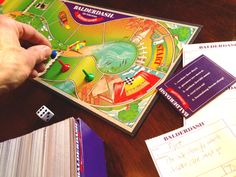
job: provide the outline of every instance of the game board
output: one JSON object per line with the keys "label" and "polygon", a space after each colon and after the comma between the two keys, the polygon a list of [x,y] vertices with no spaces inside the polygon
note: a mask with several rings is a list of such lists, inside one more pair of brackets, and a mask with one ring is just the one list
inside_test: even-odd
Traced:
{"label": "game board", "polygon": [[[57,50],[59,54],[55,59],[48,59],[46,71],[39,76],[36,80],[44,85],[65,96],[75,103],[103,118],[124,131],[130,134],[134,134],[140,126],[149,110],[156,97],[157,93],[156,87],[165,80],[168,75],[172,72],[180,59],[182,45],[189,43],[195,38],[200,29],[199,25],[188,24],[166,20],[135,15],[74,2],[54,0],[34,0],[14,1],[6,0],[3,5],[3,12],[19,21],[30,24],[47,37],[51,42],[53,49]],[[90,82],[86,82],[83,70],[94,75],[94,80]],[[62,72],[60,62],[69,65],[68,71]]]}

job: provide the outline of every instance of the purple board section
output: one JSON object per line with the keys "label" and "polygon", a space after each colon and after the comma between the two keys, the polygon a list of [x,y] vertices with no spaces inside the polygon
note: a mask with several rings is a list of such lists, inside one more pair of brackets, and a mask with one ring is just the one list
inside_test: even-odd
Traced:
{"label": "purple board section", "polygon": [[235,77],[226,71],[207,57],[202,55],[184,67],[181,71],[174,75],[165,82],[159,86],[157,88],[164,97],[186,118],[190,116],[199,109],[215,97],[222,92],[236,81]]}
{"label": "purple board section", "polygon": [[80,144],[81,149],[80,151],[80,155],[82,162],[79,163],[82,164],[81,171],[81,176],[84,177],[107,177],[106,162],[105,157],[104,146],[103,142],[100,137],[85,124],[81,119],[77,119],[78,124],[79,128],[79,134],[80,132],[79,138],[81,139]]}
{"label": "purple board section", "polygon": [[92,25],[102,23],[109,21],[115,20],[123,18],[127,18],[131,16],[116,13],[113,11],[103,10],[89,7],[89,6],[82,5],[70,3],[71,2],[64,2],[69,10],[70,10],[71,15],[74,19],[74,20],[80,24],[87,25]]}

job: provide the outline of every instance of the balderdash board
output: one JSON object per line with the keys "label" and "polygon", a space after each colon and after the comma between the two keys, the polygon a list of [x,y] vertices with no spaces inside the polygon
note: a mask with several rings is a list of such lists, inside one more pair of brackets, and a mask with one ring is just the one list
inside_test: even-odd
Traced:
{"label": "balderdash board", "polygon": [[[172,72],[180,59],[182,45],[189,43],[194,39],[200,30],[200,26],[166,20],[135,15],[74,2],[54,0],[34,0],[14,1],[6,0],[3,5],[3,12],[19,21],[30,24],[47,37],[51,42],[53,49],[57,50],[60,56],[53,60],[49,58],[46,71],[36,80],[81,106],[110,122],[129,134],[134,134],[143,121],[145,116],[156,97],[157,92],[156,87],[165,80],[168,75]],[[95,76],[93,82],[86,82],[83,68],[86,72],[91,73]],[[61,72],[61,66],[59,62],[70,65],[69,71]]]}

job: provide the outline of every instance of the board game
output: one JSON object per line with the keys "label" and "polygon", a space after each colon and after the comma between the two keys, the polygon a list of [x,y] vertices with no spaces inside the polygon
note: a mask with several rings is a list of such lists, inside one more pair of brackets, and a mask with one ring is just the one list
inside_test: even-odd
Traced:
{"label": "board game", "polygon": [[[6,0],[3,4],[3,13],[4,13],[19,21],[29,24],[35,28],[49,39],[53,47],[58,53],[55,58],[49,58],[46,64],[46,70],[35,80],[40,83],[59,93],[83,108],[93,113],[131,135],[135,133],[142,123],[157,95],[156,87],[165,80],[174,69],[180,60],[183,45],[192,42],[200,30],[200,26],[196,25],[155,18],[148,17],[106,9],[85,4],[67,1],[51,0],[34,0],[14,1]],[[86,75],[91,75],[93,79],[89,81],[85,79]]]}

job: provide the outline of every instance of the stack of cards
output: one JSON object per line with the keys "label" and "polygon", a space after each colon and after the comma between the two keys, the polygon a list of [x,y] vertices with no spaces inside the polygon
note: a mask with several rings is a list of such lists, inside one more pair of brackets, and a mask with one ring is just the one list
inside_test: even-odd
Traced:
{"label": "stack of cards", "polygon": [[17,138],[0,143],[0,177],[11,177],[62,177],[106,177],[106,168],[105,164],[103,143],[99,137],[84,123],[79,119],[70,118],[63,121],[41,129]]}

